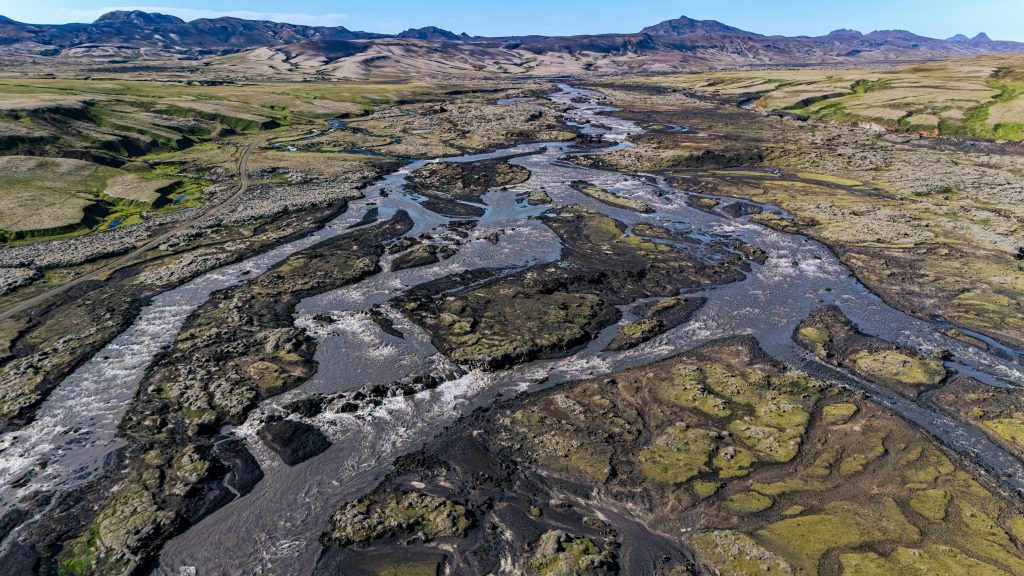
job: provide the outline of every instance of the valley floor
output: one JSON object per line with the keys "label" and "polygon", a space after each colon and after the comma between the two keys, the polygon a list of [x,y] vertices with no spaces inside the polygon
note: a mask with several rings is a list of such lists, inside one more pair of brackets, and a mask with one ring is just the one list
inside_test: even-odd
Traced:
{"label": "valley floor", "polygon": [[[108,120],[154,96],[146,82],[97,98],[106,87],[80,80],[61,87],[62,104],[5,99],[35,134],[75,125],[43,150],[14,150],[0,176],[20,183],[0,198],[24,210],[0,251],[0,563],[16,574],[705,574],[1024,574],[1024,395],[1023,150],[1014,144],[923,136],[911,125],[885,131],[748,106],[749,92],[726,93],[711,81],[664,76],[557,85],[540,82],[345,86],[331,85],[189,88],[144,129],[184,133],[192,118],[191,142],[172,146],[162,133],[148,149],[107,148],[79,140],[100,117],[110,139],[140,134]],[[49,213],[44,224],[28,224],[34,212],[16,192],[42,183],[41,156],[68,146],[105,150],[84,160],[48,159],[69,175],[48,193],[81,200],[80,212]],[[8,92],[52,92],[50,81],[25,81]],[[194,197],[193,205],[158,201],[173,194]]]}

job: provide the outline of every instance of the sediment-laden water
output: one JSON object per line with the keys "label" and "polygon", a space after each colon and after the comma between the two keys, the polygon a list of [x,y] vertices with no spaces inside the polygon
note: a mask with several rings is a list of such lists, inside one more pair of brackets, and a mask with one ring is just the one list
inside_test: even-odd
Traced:
{"label": "sediment-laden water", "polygon": [[[266,402],[235,433],[245,438],[266,474],[253,491],[206,518],[164,547],[158,574],[309,574],[317,561],[319,537],[334,509],[371,489],[395,457],[416,448],[467,411],[504,395],[650,363],[724,336],[752,333],[771,356],[810,373],[865,390],[870,396],[961,453],[970,454],[1010,489],[1024,489],[1024,466],[976,430],[928,406],[821,364],[790,340],[794,329],[807,315],[824,304],[836,304],[866,332],[925,351],[948,349],[955,355],[949,366],[997,387],[1024,383],[1021,353],[1001,347],[989,354],[943,335],[937,326],[894,310],[859,283],[825,246],[804,237],[777,232],[743,219],[726,219],[687,207],[685,191],[673,189],[660,179],[588,169],[562,160],[572,144],[552,143],[519,146],[492,153],[447,159],[462,162],[509,156],[532,172],[529,182],[483,196],[486,212],[454,257],[433,265],[401,271],[385,271],[356,284],[302,301],[295,322],[318,337],[318,373],[300,388]],[[703,291],[708,303],[688,323],[625,353],[601,352],[619,327],[609,327],[590,345],[566,359],[540,361],[499,373],[463,372],[435,351],[427,334],[385,304],[411,287],[458,272],[483,268],[515,269],[559,259],[561,247],[557,237],[538,219],[550,206],[530,207],[520,197],[543,187],[557,206],[580,203],[631,225],[648,223],[706,238],[736,238],[763,248],[770,257],[764,265],[755,265],[745,281]],[[322,231],[249,260],[215,271],[153,300],[132,327],[68,379],[49,397],[33,426],[0,439],[0,512],[38,491],[64,491],[100,472],[107,455],[121,444],[114,433],[133,392],[154,356],[169,345],[187,316],[214,292],[251,278],[291,254],[344,231],[375,205],[384,219],[402,208],[415,222],[410,237],[429,231],[441,242],[449,219],[424,209],[404,187],[405,177],[428,162],[416,162],[383,180]],[[255,437],[256,422],[283,404],[311,394],[344,391],[426,372],[452,376],[440,387],[415,396],[393,398],[354,414],[325,413],[312,420],[334,443],[326,452],[297,466],[287,467]],[[591,154],[628,147],[627,136],[644,131],[633,122],[602,115],[612,109],[601,104],[601,94],[564,87],[550,99],[574,107],[567,115],[588,133],[600,135],[612,145]],[[607,206],[572,189],[571,181],[589,181],[618,195],[639,200],[655,209],[650,215]],[[379,304],[404,337],[390,335],[371,319],[369,309]],[[502,234],[497,245],[485,240],[494,231]],[[334,319],[328,326],[313,320],[325,314]]]}

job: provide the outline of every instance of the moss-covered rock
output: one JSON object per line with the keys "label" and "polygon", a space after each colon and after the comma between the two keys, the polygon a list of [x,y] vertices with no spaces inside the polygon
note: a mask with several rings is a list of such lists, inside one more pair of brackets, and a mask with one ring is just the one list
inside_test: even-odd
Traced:
{"label": "moss-covered rock", "polygon": [[[674,297],[684,289],[718,285],[743,279],[743,257],[722,244],[703,244],[700,252],[691,253],[676,246],[656,243],[626,232],[625,224],[580,206],[569,206],[542,221],[556,233],[565,246],[560,264],[544,264],[485,282],[468,282],[475,287],[455,292],[450,289],[455,277],[421,285],[404,296],[401,308],[430,333],[436,347],[457,362],[492,370],[541,358],[563,356],[594,338],[601,329],[616,322],[621,313],[615,307],[654,297]],[[634,328],[633,336],[644,339],[681,323],[704,302],[699,298],[682,299],[676,307],[664,308]]]}
{"label": "moss-covered rock", "polygon": [[529,169],[509,163],[505,158],[466,163],[454,162],[437,162],[429,164],[412,173],[408,180],[413,189],[422,193],[428,193],[432,191],[440,191],[459,199],[478,201],[480,196],[492,188],[517,185],[526,182],[530,176]]}
{"label": "moss-covered rock", "polygon": [[365,543],[391,536],[415,539],[426,542],[438,539],[463,537],[474,520],[464,506],[443,498],[416,492],[393,494],[373,499],[366,498],[350,503],[334,514],[331,520],[332,529],[324,537],[338,546],[348,546]]}
{"label": "moss-covered rock", "polygon": [[131,573],[139,555],[150,552],[152,537],[167,531],[174,519],[174,514],[159,507],[151,492],[136,484],[131,484],[125,487],[104,505],[99,515],[84,534],[68,543],[58,556],[58,563],[62,572],[75,575],[96,574],[114,574]]}
{"label": "moss-covered rock", "polygon": [[721,448],[716,455],[713,461],[714,466],[719,470],[719,478],[726,479],[743,477],[749,474],[756,461],[754,454],[742,447],[738,447],[729,445]]}
{"label": "moss-covered rock", "polygon": [[849,369],[861,377],[880,384],[892,387],[908,395],[915,396],[924,390],[941,384],[949,374],[942,361],[922,356],[915,351],[901,348],[888,341],[863,334],[836,306],[829,306],[812,313],[794,332],[794,340],[823,360]]}
{"label": "moss-covered rock", "polygon": [[861,374],[870,379],[883,382],[893,380],[901,384],[918,387],[932,387],[942,382],[947,377],[947,371],[942,362],[895,351],[883,351],[876,353],[860,353],[854,356],[853,361],[856,370]]}
{"label": "moss-covered rock", "polygon": [[592,539],[572,535],[560,530],[555,530],[544,533],[538,542],[531,560],[531,566],[539,576],[601,576],[619,573],[614,556],[610,552],[602,550]]}
{"label": "moss-covered rock", "polygon": [[722,418],[733,414],[727,402],[707,387],[705,374],[701,367],[688,363],[682,363],[672,369],[670,378],[657,383],[655,390],[658,397],[663,401],[671,403],[681,407],[695,409],[711,416]]}
{"label": "moss-covered rock", "polygon": [[646,477],[653,481],[675,484],[683,483],[700,474],[709,471],[707,464],[711,454],[715,448],[717,435],[713,432],[700,429],[690,429],[684,424],[676,424],[655,439],[652,445],[638,454],[638,461]]}
{"label": "moss-covered rock", "polygon": [[702,561],[711,566],[722,576],[739,576],[790,575],[794,573],[792,567],[784,560],[759,544],[753,539],[742,533],[734,531],[715,531],[697,536],[694,540],[695,547]]}
{"label": "moss-covered rock", "polygon": [[908,521],[895,501],[884,497],[877,504],[867,505],[841,501],[828,503],[821,514],[807,515],[782,520],[769,525],[756,533],[760,540],[791,562],[799,574],[818,574],[818,561],[830,550],[856,547],[884,541],[893,541],[912,544],[920,539],[920,530]]}

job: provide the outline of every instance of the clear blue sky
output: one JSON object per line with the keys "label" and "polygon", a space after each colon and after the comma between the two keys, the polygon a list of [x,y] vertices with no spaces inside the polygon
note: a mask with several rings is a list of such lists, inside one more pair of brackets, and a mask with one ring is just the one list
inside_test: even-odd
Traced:
{"label": "clear blue sky", "polygon": [[985,30],[992,38],[1024,41],[1024,0],[668,0],[357,0],[0,0],[0,14],[20,21],[38,23],[88,22],[112,9],[140,9],[178,15],[186,20],[224,15],[319,25],[342,25],[351,29],[387,33],[394,33],[410,27],[433,25],[474,35],[498,35],[539,34],[556,35],[638,31],[641,27],[684,14],[693,18],[712,19],[762,34],[817,35],[842,27],[866,31],[899,28],[934,37],[947,37],[957,33],[972,35]]}

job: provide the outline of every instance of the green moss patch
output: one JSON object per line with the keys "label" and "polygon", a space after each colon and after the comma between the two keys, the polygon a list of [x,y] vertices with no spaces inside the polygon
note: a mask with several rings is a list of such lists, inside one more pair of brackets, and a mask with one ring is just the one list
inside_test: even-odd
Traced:
{"label": "green moss patch", "polygon": [[643,213],[651,213],[652,209],[643,202],[618,196],[602,188],[586,182],[577,181],[572,183],[572,187],[576,190],[585,195],[608,205],[615,207]]}
{"label": "green moss patch", "polygon": [[910,502],[911,508],[930,520],[937,522],[946,518],[946,510],[951,498],[949,492],[943,489],[932,489],[916,492]]}
{"label": "green moss patch", "polygon": [[895,351],[884,351],[876,353],[862,353],[855,356],[853,362],[857,371],[869,378],[884,382],[894,380],[899,383],[919,387],[931,387],[939,384],[947,377],[947,370],[940,361],[922,358]]}
{"label": "green moss patch", "polygon": [[822,416],[824,423],[831,425],[841,425],[847,422],[856,414],[859,409],[857,405],[850,403],[839,403],[826,406],[822,411]]}
{"label": "green moss patch", "polygon": [[1001,439],[1015,446],[1024,451],[1024,415],[1016,415],[1012,418],[1006,418],[987,420],[982,422],[983,426]]}
{"label": "green moss patch", "polygon": [[739,514],[748,514],[760,512],[766,510],[771,507],[775,503],[773,499],[760,493],[751,491],[738,493],[733,495],[728,498],[726,505],[732,512]]}
{"label": "green moss patch", "polygon": [[889,498],[882,498],[878,503],[868,506],[844,501],[832,502],[826,505],[823,513],[781,520],[758,531],[759,539],[794,565],[798,574],[817,574],[819,560],[831,550],[857,547],[879,542],[890,541],[913,543],[920,539],[920,531],[906,519],[896,502]]}
{"label": "green moss patch", "polygon": [[651,480],[674,484],[683,483],[700,474],[709,471],[707,464],[710,456],[716,445],[715,439],[717,435],[713,432],[699,429],[691,429],[682,424],[678,424],[669,428],[660,436],[655,439],[651,446],[638,454],[638,461],[646,477]]}
{"label": "green moss patch", "polygon": [[840,555],[843,576],[876,576],[886,574],[913,576],[941,575],[946,576],[1007,576],[1011,574],[992,565],[973,558],[954,548],[945,546],[929,546],[922,549],[899,547],[887,558],[873,552],[845,554]]}

